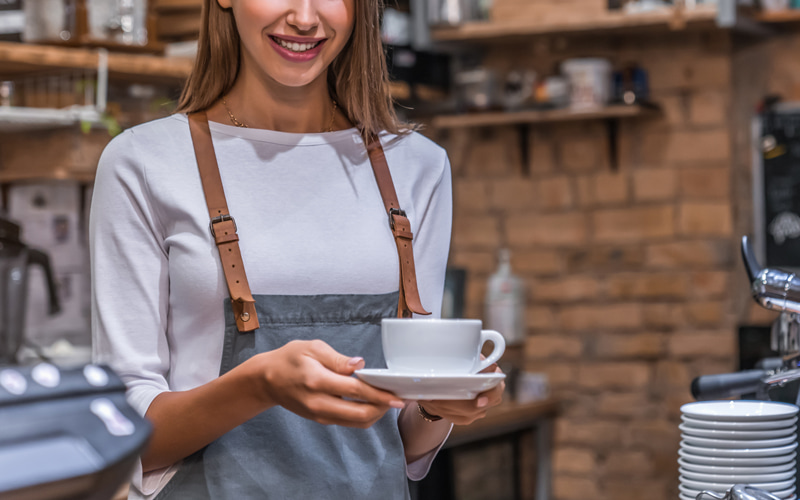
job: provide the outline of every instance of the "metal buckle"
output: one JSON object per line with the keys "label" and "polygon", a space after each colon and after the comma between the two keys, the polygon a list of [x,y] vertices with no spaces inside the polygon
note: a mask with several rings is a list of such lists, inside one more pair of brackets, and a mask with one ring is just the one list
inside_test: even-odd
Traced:
{"label": "metal buckle", "polygon": [[393,231],[395,228],[395,223],[393,217],[393,215],[399,215],[405,217],[406,217],[406,214],[404,210],[396,208],[390,208],[388,214],[388,215],[390,227]]}
{"label": "metal buckle", "polygon": [[235,220],[230,214],[224,214],[219,216],[212,218],[210,222],[209,227],[212,237],[216,238],[214,228],[214,224],[223,222],[228,220],[234,222],[234,231],[238,234],[238,229]]}

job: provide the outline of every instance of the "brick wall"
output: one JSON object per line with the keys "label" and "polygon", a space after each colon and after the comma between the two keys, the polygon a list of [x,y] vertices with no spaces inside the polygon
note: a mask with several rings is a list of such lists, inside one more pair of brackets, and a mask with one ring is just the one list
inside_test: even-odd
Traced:
{"label": "brick wall", "polygon": [[628,39],[541,39],[529,44],[490,48],[486,59],[501,70],[523,65],[549,75],[559,60],[577,55],[604,56],[619,64],[635,60],[649,71],[654,100],[664,109],[658,118],[624,122],[621,127],[619,169],[610,168],[604,124],[596,122],[545,125],[530,129],[528,175],[522,165],[517,130],[512,127],[445,132],[437,138],[448,148],[454,171],[455,214],[451,264],[468,269],[466,316],[481,317],[487,277],[494,269],[497,249],[507,246],[512,250],[512,266],[528,285],[527,310],[528,339],[523,350],[526,370],[548,373],[554,395],[564,402],[555,435],[554,494],[558,500],[676,499],[679,405],[691,401],[690,380],[699,375],[736,369],[736,327],[741,323],[766,323],[773,317],[750,304],[738,252],[738,237],[750,228],[749,154],[735,119],[750,115],[754,97],[763,95],[763,83],[800,93],[800,65],[796,57],[799,41],[760,42],[755,56],[769,76],[743,90],[734,85],[734,76],[749,72],[737,54],[743,49],[724,33],[681,33]]}

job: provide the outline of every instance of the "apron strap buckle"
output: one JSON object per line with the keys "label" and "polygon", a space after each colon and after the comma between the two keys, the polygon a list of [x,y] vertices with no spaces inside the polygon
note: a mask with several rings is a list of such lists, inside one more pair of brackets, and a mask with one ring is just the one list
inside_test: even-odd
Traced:
{"label": "apron strap buckle", "polygon": [[406,212],[404,210],[397,208],[390,208],[388,211],[388,215],[390,228],[394,231],[396,226],[395,217],[396,216],[407,218]]}

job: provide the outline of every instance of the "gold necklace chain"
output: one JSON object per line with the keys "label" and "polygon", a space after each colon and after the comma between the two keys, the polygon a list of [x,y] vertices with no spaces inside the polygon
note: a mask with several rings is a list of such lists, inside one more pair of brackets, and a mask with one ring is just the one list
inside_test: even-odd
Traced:
{"label": "gold necklace chain", "polygon": [[224,95],[222,98],[222,102],[228,114],[231,121],[235,126],[245,128],[249,128],[247,125],[242,122],[239,121],[234,115],[230,109],[226,101]]}
{"label": "gold necklace chain", "polygon": [[[237,119],[230,109],[224,96],[221,99],[224,106],[228,114],[231,121],[235,126],[243,128],[249,128],[247,124]],[[332,104],[331,118],[328,126],[325,132],[332,132],[334,127],[337,108],[337,104],[335,100],[331,100]]]}

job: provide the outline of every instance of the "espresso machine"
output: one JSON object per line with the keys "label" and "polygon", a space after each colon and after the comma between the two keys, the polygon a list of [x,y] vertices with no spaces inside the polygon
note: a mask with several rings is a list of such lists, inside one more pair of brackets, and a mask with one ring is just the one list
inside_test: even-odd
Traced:
{"label": "espresso machine", "polygon": [[151,426],[126,402],[125,395],[126,387],[120,378],[107,366],[90,365],[65,369],[51,364],[43,355],[41,363],[22,366],[17,363],[17,354],[25,342],[25,317],[29,266],[39,265],[44,269],[49,292],[49,314],[59,312],[58,299],[48,256],[43,252],[30,248],[20,240],[20,226],[0,217],[0,497],[4,500],[109,500],[128,478],[151,433]]}
{"label": "espresso machine", "polygon": [[756,369],[724,374],[702,376],[695,379],[691,387],[693,396],[698,400],[722,399],[750,394],[755,394],[757,399],[800,404],[800,369],[797,365],[800,361],[800,278],[795,273],[778,269],[761,268],[748,238],[744,236],[741,243],[741,252],[749,279],[753,298],[764,308],[781,312],[771,328],[771,349],[779,353],[780,357],[761,360]]}

